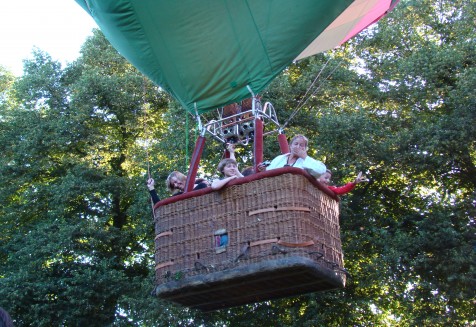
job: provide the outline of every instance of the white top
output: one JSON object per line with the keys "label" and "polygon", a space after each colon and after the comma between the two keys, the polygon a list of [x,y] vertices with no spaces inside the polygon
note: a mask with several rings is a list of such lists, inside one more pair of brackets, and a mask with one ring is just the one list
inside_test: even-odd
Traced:
{"label": "white top", "polygon": [[[299,158],[296,161],[292,166],[297,168],[301,168],[307,171],[313,176],[317,178],[321,175],[326,172],[326,166],[320,161],[314,159],[309,156],[308,155],[305,159]],[[287,163],[288,158],[291,153],[286,153],[288,154],[280,155],[273,159],[269,166],[265,169],[268,170],[284,167]]]}

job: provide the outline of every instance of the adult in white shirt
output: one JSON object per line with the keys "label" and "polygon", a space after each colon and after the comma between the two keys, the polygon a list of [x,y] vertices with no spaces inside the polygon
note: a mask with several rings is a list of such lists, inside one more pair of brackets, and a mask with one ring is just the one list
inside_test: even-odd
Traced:
{"label": "adult in white shirt", "polygon": [[280,155],[273,159],[268,167],[262,164],[258,165],[258,170],[261,171],[274,169],[283,167],[290,166],[303,169],[309,172],[313,176],[317,178],[326,172],[326,166],[320,161],[314,159],[307,155],[308,145],[308,140],[305,136],[301,135],[295,135],[291,141],[290,146],[290,153]]}

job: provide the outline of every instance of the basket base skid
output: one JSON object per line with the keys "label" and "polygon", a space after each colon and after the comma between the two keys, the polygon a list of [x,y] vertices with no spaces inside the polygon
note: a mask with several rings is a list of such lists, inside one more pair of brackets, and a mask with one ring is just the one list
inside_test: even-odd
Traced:
{"label": "basket base skid", "polygon": [[317,263],[309,258],[294,256],[281,259],[271,260],[203,275],[188,277],[178,281],[171,281],[157,286],[154,293],[159,297],[189,307],[206,311],[210,311],[257,302],[296,295],[345,287],[345,276],[342,274]]}

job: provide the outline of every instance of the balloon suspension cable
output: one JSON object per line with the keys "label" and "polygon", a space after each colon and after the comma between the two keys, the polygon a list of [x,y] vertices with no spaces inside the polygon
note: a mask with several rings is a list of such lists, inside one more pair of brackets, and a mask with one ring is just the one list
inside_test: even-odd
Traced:
{"label": "balloon suspension cable", "polygon": [[205,134],[206,130],[203,126],[200,116],[198,113],[197,105],[195,101],[194,105],[195,113],[195,118],[197,122],[197,128],[200,132],[200,134],[199,135],[203,137]]}
{"label": "balloon suspension cable", "polygon": [[188,134],[189,128],[189,116],[187,111],[185,111],[186,118],[185,121],[185,143],[185,164],[186,166],[189,161],[189,132]]}
{"label": "balloon suspension cable", "polygon": [[[327,66],[331,59],[331,57],[329,57],[325,64],[322,66],[319,72],[311,84],[306,91],[305,95],[302,97],[296,108],[292,113],[285,123],[282,125],[281,129],[284,129],[287,125],[296,115],[301,108],[307,103],[310,98],[316,94],[323,84],[324,83],[320,83],[310,95],[309,93],[312,89]],[[329,79],[330,77],[340,65],[342,61],[342,58],[338,63],[324,79],[324,81]]]}
{"label": "balloon suspension cable", "polygon": [[252,96],[253,97],[255,97],[255,94],[249,85],[246,85],[247,89],[248,89]]}
{"label": "balloon suspension cable", "polygon": [[251,94],[252,98],[252,112],[253,116],[256,116],[257,112],[256,111],[255,98],[255,94],[249,85],[246,86],[248,90]]}

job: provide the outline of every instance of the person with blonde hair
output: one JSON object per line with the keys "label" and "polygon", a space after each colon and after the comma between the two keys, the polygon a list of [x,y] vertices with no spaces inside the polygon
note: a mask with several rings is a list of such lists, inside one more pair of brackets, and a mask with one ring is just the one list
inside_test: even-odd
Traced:
{"label": "person with blonde hair", "polygon": [[[186,182],[187,176],[182,173],[178,171],[174,171],[170,173],[166,180],[166,184],[167,188],[172,194],[172,196],[178,195],[183,193],[185,189]],[[154,204],[160,201],[160,199],[155,189],[155,182],[153,178],[149,178],[147,181],[147,186],[152,199]],[[208,182],[204,179],[196,179],[195,181],[193,190],[201,189],[210,186]]]}
{"label": "person with blonde hair", "polygon": [[301,168],[309,172],[313,176],[317,178],[326,172],[326,166],[320,161],[314,159],[307,155],[308,145],[308,139],[303,135],[297,135],[292,138],[290,145],[290,152],[276,157],[271,162],[267,167],[262,163],[258,165],[258,171],[270,170],[273,169],[290,166],[291,167]]}

